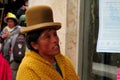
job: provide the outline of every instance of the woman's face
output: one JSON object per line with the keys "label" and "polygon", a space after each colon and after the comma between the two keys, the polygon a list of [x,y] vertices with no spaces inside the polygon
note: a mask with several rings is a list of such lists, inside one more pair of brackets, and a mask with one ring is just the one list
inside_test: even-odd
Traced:
{"label": "woman's face", "polygon": [[15,26],[15,22],[11,19],[8,19],[7,24],[10,28],[13,28]]}
{"label": "woman's face", "polygon": [[43,31],[41,35],[38,39],[38,43],[34,45],[36,46],[34,47],[37,51],[38,49],[39,54],[43,57],[45,57],[49,56],[50,57],[51,56],[52,57],[60,53],[59,40],[56,30],[52,29],[48,29],[44,31]]}

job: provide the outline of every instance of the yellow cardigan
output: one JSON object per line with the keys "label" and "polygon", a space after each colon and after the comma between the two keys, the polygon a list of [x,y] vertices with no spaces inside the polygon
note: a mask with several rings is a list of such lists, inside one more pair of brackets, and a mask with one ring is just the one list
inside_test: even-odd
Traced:
{"label": "yellow cardigan", "polygon": [[49,62],[45,60],[38,54],[32,51],[27,51],[23,60],[22,61],[18,70],[16,80],[79,80],[78,76],[77,75],[74,70],[73,66],[72,65],[68,59],[69,58],[67,58],[61,54],[60,54],[55,57],[59,67],[60,67],[62,74],[62,76],[59,74],[53,66],[53,65],[49,63]]}

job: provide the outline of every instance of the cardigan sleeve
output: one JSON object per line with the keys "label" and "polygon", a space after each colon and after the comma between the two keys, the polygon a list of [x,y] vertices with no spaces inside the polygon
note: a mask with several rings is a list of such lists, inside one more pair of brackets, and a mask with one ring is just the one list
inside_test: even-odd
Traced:
{"label": "cardigan sleeve", "polygon": [[20,68],[19,67],[17,74],[16,80],[51,80],[50,77],[46,76],[47,75],[40,73],[42,74],[38,74],[42,76],[41,77],[36,74],[35,71],[27,68],[22,68],[24,67]]}
{"label": "cardigan sleeve", "polygon": [[33,70],[30,69],[25,67],[23,68],[24,67],[20,68],[19,67],[17,74],[16,80],[41,80],[41,78],[36,75]]}
{"label": "cardigan sleeve", "polygon": [[[80,80],[80,78],[76,72],[74,67],[72,63],[71,64],[71,60],[67,57],[66,58],[66,67],[68,71],[68,75],[73,77],[74,80]],[[69,67],[69,68],[68,69],[68,67]]]}

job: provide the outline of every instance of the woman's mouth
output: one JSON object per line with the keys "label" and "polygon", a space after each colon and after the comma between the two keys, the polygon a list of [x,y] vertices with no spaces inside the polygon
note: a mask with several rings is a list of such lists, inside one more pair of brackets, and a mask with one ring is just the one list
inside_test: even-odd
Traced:
{"label": "woman's mouth", "polygon": [[55,49],[59,49],[59,47],[60,46],[56,45],[52,48]]}

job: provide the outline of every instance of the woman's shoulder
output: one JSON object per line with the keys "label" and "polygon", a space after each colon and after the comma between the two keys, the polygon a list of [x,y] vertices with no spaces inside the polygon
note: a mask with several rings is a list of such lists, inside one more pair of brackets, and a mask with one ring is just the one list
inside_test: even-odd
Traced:
{"label": "woman's shoulder", "polygon": [[61,61],[65,63],[66,64],[71,64],[71,61],[69,57],[64,54],[59,54],[54,57],[59,61]]}

